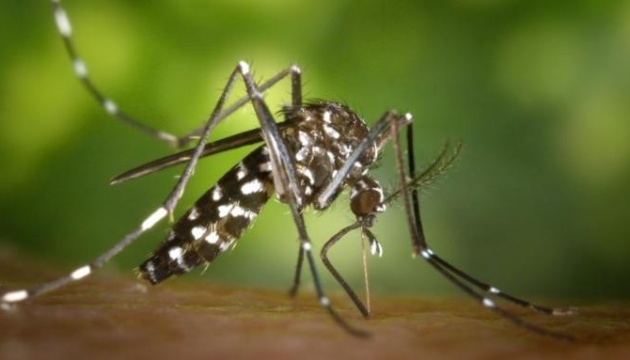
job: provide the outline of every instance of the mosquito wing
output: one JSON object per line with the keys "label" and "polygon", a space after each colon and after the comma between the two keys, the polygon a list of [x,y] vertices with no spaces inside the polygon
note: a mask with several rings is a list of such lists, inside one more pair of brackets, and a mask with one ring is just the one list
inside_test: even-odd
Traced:
{"label": "mosquito wing", "polygon": [[[192,148],[180,152],[154,160],[127,171],[114,177],[110,182],[111,185],[117,184],[131,180],[184,163],[188,162],[196,149]],[[206,144],[200,157],[204,157],[223,152],[229,150],[257,143],[262,141],[261,130],[257,128],[224,138],[214,142]],[[287,126],[287,122],[277,123],[280,130]]]}

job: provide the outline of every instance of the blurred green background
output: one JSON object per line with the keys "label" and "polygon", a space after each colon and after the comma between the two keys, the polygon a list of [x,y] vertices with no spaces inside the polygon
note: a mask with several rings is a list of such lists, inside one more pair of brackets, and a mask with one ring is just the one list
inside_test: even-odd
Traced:
{"label": "blurred green background", "polygon": [[[628,299],[630,293],[630,1],[582,1],[562,2],[513,0],[355,1],[346,0],[178,1],[64,1],[73,23],[76,42],[95,82],[125,110],[150,125],[180,134],[197,126],[208,116],[228,75],[239,59],[250,61],[258,79],[266,79],[293,62],[303,67],[305,97],[345,101],[372,123],[389,107],[414,113],[418,157],[424,164],[438,153],[445,139],[462,140],[466,148],[453,170],[423,192],[424,224],[432,249],[469,272],[502,288],[524,296],[572,299]],[[92,259],[120,239],[160,204],[173,184],[176,169],[110,188],[107,179],[129,168],[169,153],[171,149],[109,118],[77,82],[55,28],[48,2],[0,2],[0,86],[0,243],[67,270]],[[233,252],[220,256],[201,277],[198,272],[184,277],[189,280],[229,282],[249,286],[289,288],[298,247],[288,209],[274,201],[267,207]],[[372,291],[379,293],[449,294],[457,291],[419,259],[412,260],[400,203],[383,215],[374,230],[384,247],[384,258],[369,258]],[[249,150],[243,149],[203,160],[181,204],[180,213]],[[317,248],[339,228],[353,221],[344,194],[329,212],[307,215],[309,229]],[[330,258],[358,289],[362,288],[360,238],[356,233],[334,249]],[[162,239],[167,230],[164,223],[125,251],[106,269],[129,273]],[[216,138],[257,126],[248,107],[217,129]],[[390,147],[381,167],[373,172],[385,186],[395,186]],[[268,94],[269,106],[276,110],[291,99],[286,81]],[[329,291],[340,291],[325,274]]]}

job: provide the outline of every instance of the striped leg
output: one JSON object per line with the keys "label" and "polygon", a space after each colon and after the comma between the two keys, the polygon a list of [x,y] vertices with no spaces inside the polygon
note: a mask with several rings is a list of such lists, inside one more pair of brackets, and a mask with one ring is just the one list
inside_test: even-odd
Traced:
{"label": "striped leg", "polygon": [[[301,251],[306,258],[320,305],[326,309],[336,323],[354,336],[365,337],[368,333],[350,326],[333,308],[329,299],[325,294],[316,268],[312,250],[312,245],[306,229],[302,212],[305,201],[297,179],[297,174],[294,161],[280,135],[276,124],[270,111],[262,98],[262,93],[254,81],[249,70],[249,64],[240,61],[239,68],[244,79],[248,94],[251,100],[261,126],[262,132],[270,152],[269,156],[272,167],[275,188],[281,201],[288,205],[297,228],[301,246]],[[295,94],[296,90],[301,92],[299,81],[292,81],[294,93],[292,97],[295,106],[301,99],[301,93]],[[291,69],[299,75],[300,70],[295,66]]]}
{"label": "striped leg", "polygon": [[[67,53],[72,63],[74,73],[87,91],[98,103],[105,111],[110,116],[121,121],[158,140],[177,148],[181,148],[187,145],[193,140],[198,138],[202,133],[203,128],[197,129],[184,136],[179,137],[173,134],[153,128],[137,120],[118,107],[117,103],[103,93],[100,89],[92,80],[89,75],[88,66],[83,60],[79,53],[72,37],[73,33],[72,25],[69,17],[60,0],[50,0],[53,10],[54,17],[57,29],[63,41]],[[264,92],[292,72],[292,80],[293,88],[300,85],[300,81],[299,74],[295,75],[290,68],[284,70],[264,83],[260,85],[259,91]],[[244,96],[228,107],[223,110],[218,117],[218,120],[224,119],[249,101],[249,97]],[[298,101],[301,102],[301,93],[294,91],[295,96],[298,96]]]}
{"label": "striped leg", "polygon": [[[7,292],[0,295],[0,302],[5,308],[7,303],[14,303],[58,289],[71,282],[83,279],[105,264],[143,234],[169,214],[172,214],[184,191],[185,187],[193,173],[198,160],[202,153],[208,138],[212,130],[221,119],[222,112],[226,99],[230,93],[238,74],[242,74],[252,82],[248,71],[244,73],[242,63],[233,70],[221,95],[212,113],[202,131],[201,136],[177,183],[160,206],[143,221],[140,226],[128,234],[120,241],[107,251],[88,264],[81,266],[67,275],[51,281],[31,287]],[[299,69],[294,66],[279,74],[292,74],[293,83],[299,83]],[[275,129],[275,123],[270,126]],[[282,141],[278,142],[283,145]]]}
{"label": "striped leg", "polygon": [[[526,321],[514,314],[506,310],[486,295],[499,297],[521,306],[527,307],[536,311],[554,315],[561,315],[570,314],[572,310],[555,309],[539,306],[502,292],[494,287],[479,281],[453,266],[434,253],[429,247],[423,234],[419,209],[419,201],[417,187],[409,188],[407,182],[403,180],[401,184],[401,193],[405,210],[406,219],[411,237],[414,255],[419,255],[441,274],[458,287],[485,307],[494,311],[519,326],[539,334],[570,341],[575,339],[571,335],[550,330],[543,328]],[[391,124],[391,132],[393,137],[397,171],[399,179],[407,179],[405,170],[400,141],[398,136],[399,126],[396,122]],[[413,131],[410,123],[407,135],[409,162],[409,177],[415,179],[415,165],[413,155]]]}
{"label": "striped leg", "polygon": [[72,38],[72,26],[69,18],[61,3],[61,0],[51,0],[54,16],[58,31],[62,38],[67,52],[72,62],[74,72],[85,88],[90,94],[103,108],[109,115],[145,133],[150,136],[174,146],[181,146],[180,139],[176,136],[150,127],[136,120],[120,109],[114,101],[104,95],[94,84],[89,76],[87,65],[78,54]]}

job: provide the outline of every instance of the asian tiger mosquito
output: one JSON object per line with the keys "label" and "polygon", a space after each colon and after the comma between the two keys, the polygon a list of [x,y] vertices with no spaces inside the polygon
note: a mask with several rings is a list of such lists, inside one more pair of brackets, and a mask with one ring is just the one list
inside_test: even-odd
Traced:
{"label": "asian tiger mosquito", "polygon": [[[193,205],[173,226],[168,236],[151,257],[139,266],[140,276],[154,285],[172,276],[185,273],[200,265],[209,263],[222,252],[230,248],[250,225],[274,192],[280,201],[289,207],[298,232],[300,243],[292,294],[298,291],[303,263],[306,258],[319,302],[329,313],[336,323],[352,334],[364,337],[367,333],[351,326],[334,310],[320,283],[302,212],[309,206],[319,211],[325,210],[346,189],[350,189],[350,208],[357,220],[334,235],[323,247],[321,257],[326,267],[340,284],[365,318],[369,316],[368,309],[327,259],[327,251],[350,231],[358,229],[368,239],[373,254],[381,254],[381,245],[370,230],[377,216],[396,198],[402,198],[414,256],[419,255],[442,275],[482,305],[518,325],[535,333],[565,339],[573,337],[534,325],[501,307],[494,299],[499,299],[549,315],[565,315],[573,312],[569,309],[559,309],[540,306],[508,294],[471,276],[450,264],[430,249],[424,235],[420,215],[418,188],[446,170],[458,155],[460,148],[446,145],[437,158],[419,175],[415,168],[411,115],[387,111],[370,130],[360,117],[347,106],[329,101],[302,102],[301,70],[295,65],[283,70],[264,83],[258,84],[254,81],[248,63],[241,61],[233,69],[214,109],[202,128],[180,137],[146,126],[121,110],[93,84],[72,40],[72,26],[60,0],[51,0],[55,22],[79,80],[110,116],[130,125],[161,141],[181,148],[198,137],[194,147],[143,165],[114,178],[113,183],[122,182],[178,164],[186,164],[180,177],[160,207],[154,211],[134,230],[89,264],[79,267],[66,276],[28,288],[2,293],[0,299],[3,307],[49,292],[86,277],[101,267],[141,235],[173,212],[200,158],[245,145],[264,142],[228,172]],[[253,107],[261,128],[234,135],[212,143],[206,142],[215,125],[249,102]],[[393,144],[399,189],[386,196],[379,183],[367,174],[375,163],[383,146],[391,140]],[[281,109],[286,121],[276,123],[262,96],[264,92],[286,77],[291,79],[291,104]],[[239,76],[243,79],[248,94],[227,108],[225,102]],[[399,137],[400,128],[407,125],[407,170]]]}

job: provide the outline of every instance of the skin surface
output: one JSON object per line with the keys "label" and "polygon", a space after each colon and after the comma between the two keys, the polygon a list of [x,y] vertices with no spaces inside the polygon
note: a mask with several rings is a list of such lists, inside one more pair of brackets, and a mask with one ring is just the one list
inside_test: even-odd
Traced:
{"label": "skin surface", "polygon": [[[587,304],[580,307],[580,314],[572,317],[548,317],[516,309],[524,318],[546,328],[570,333],[580,339],[574,344],[528,333],[463,297],[449,300],[372,296],[373,319],[363,320],[345,297],[336,292],[331,298],[338,310],[354,325],[373,333],[369,339],[357,339],[343,332],[316,303],[314,295],[305,291],[292,301],[284,292],[240,288],[175,280],[153,287],[129,276],[101,273],[66,288],[0,312],[0,358],[8,360],[44,358],[49,359],[86,358],[95,359],[121,359],[134,358],[171,359],[295,358],[306,359],[336,358],[379,359],[535,359],[627,359],[630,355],[630,311],[627,304]],[[1,281],[19,284],[52,276],[58,273],[28,260],[4,254],[0,262]]]}

